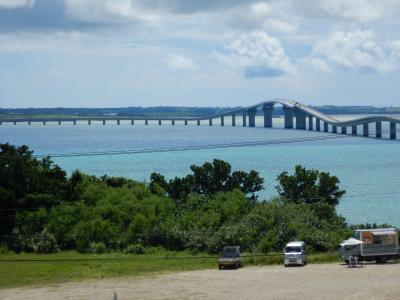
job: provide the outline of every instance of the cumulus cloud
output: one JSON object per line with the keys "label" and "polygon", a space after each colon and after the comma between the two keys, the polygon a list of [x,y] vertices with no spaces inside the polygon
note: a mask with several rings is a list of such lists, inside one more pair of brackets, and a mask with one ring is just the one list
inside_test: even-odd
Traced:
{"label": "cumulus cloud", "polygon": [[380,73],[386,73],[392,71],[396,68],[395,63],[391,58],[391,54],[384,47],[380,46],[373,31],[369,30],[354,30],[352,31],[333,31],[325,38],[319,41],[314,45],[312,54],[309,59],[318,62],[314,66],[320,69],[326,69],[325,61],[329,63],[349,70],[366,71],[374,71]]}
{"label": "cumulus cloud", "polygon": [[173,70],[182,71],[193,71],[198,69],[197,65],[190,59],[184,56],[172,53],[168,56],[166,63],[167,62],[168,67]]}
{"label": "cumulus cloud", "polygon": [[253,32],[251,33],[242,35],[232,41],[227,48],[228,52],[224,54],[217,52],[215,54],[219,61],[232,67],[240,67],[243,71],[244,77],[248,78],[265,77],[272,77],[281,76],[285,74],[290,74],[294,72],[294,67],[291,62],[279,40],[270,36],[264,32]]}
{"label": "cumulus cloud", "polygon": [[27,8],[32,8],[35,2],[35,0],[0,0],[0,9],[8,9]]}

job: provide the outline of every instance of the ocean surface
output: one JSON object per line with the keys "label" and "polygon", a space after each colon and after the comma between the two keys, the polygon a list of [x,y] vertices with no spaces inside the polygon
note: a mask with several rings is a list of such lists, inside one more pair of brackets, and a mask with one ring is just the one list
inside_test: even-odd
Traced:
{"label": "ocean surface", "polygon": [[[186,126],[177,122],[176,127],[166,124],[161,127],[151,122],[148,127],[137,122],[134,126],[126,123],[102,125],[94,122],[90,126],[85,123],[59,125],[55,124],[12,125],[4,124],[0,127],[0,142],[18,145],[26,144],[35,151],[35,155],[60,155],[54,157],[54,161],[70,173],[77,169],[90,174],[124,176],[144,182],[148,180],[151,172],[158,172],[169,178],[185,175],[190,172],[190,165],[203,163],[215,158],[227,160],[235,170],[258,170],[265,179],[265,190],[259,194],[259,199],[268,199],[276,195],[276,176],[284,171],[293,172],[295,164],[301,164],[307,167],[329,172],[340,179],[342,188],[347,192],[338,206],[338,212],[344,216],[349,223],[389,223],[400,227],[400,141],[393,141],[344,136],[334,136],[320,132],[281,129],[283,119],[274,119],[274,125],[278,128],[268,129],[262,128],[262,118],[257,117],[257,128],[240,127],[242,121],[238,118],[236,127],[231,127],[227,117],[223,128],[216,121],[211,128],[206,121],[201,127],[194,124]],[[106,152],[106,155],[84,155],[95,152]],[[370,133],[374,134],[374,128],[370,128]],[[109,153],[118,150],[117,154]],[[75,156],[70,153],[80,154]]]}

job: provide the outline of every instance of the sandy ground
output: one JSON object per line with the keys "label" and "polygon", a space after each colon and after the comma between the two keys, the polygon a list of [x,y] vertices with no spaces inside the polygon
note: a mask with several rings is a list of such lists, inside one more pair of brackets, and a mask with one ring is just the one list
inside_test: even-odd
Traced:
{"label": "sandy ground", "polygon": [[0,290],[0,299],[28,299],[32,300],[77,299],[113,300],[114,290],[118,300],[133,299],[325,299],[400,299],[400,264],[366,265],[362,268],[348,268],[343,265],[333,264],[322,264],[320,265],[309,265],[305,267],[294,267],[286,268],[282,266],[248,267],[237,270],[227,270],[223,271],[211,270],[186,272],[163,275],[149,278],[131,278],[89,281],[32,288],[19,288],[4,290]]}

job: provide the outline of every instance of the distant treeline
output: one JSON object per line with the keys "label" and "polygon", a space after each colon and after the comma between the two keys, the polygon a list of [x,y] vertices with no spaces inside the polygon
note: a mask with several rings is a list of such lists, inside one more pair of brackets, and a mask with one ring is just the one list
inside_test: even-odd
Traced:
{"label": "distant treeline", "polygon": [[[156,107],[144,107],[98,108],[14,108],[0,108],[0,116],[6,117],[9,116],[38,116],[42,117],[47,116],[75,116],[79,117],[98,116],[125,116],[148,117],[159,116],[168,117],[175,116],[180,117],[184,116],[191,117],[202,117],[242,108],[240,107],[186,107],[164,106]],[[400,107],[384,107],[362,106],[338,106],[328,105],[326,106],[315,106],[314,108],[326,114],[400,114]],[[276,107],[274,111],[274,115],[281,116],[283,112],[281,107]],[[262,110],[258,110],[258,115],[262,115]]]}

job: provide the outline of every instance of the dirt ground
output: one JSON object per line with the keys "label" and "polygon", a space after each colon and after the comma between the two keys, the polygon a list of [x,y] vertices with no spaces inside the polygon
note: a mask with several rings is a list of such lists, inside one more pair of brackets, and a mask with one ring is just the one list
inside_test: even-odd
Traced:
{"label": "dirt ground", "polygon": [[388,264],[382,265],[368,264],[361,268],[354,268],[350,269],[343,265],[335,264],[323,264],[319,265],[308,265],[304,267],[295,267],[285,268],[281,266],[247,267],[237,270],[226,270],[222,271],[214,270],[197,271],[177,273],[145,278],[131,278],[89,281],[31,288],[19,288],[0,290],[0,299],[7,299],[52,300],[56,299],[113,300],[115,291],[118,300],[133,299],[325,299],[400,299],[400,264]]}

